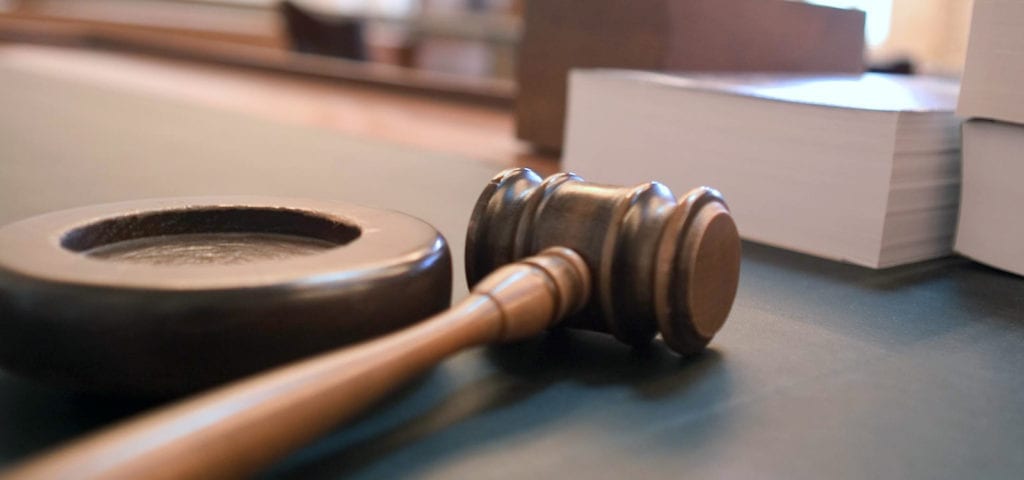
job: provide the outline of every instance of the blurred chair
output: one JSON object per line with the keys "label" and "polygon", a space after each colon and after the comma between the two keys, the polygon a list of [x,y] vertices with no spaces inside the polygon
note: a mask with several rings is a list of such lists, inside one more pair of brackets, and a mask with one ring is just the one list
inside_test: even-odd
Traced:
{"label": "blurred chair", "polygon": [[366,44],[364,37],[364,26],[361,20],[312,13],[290,1],[283,1],[278,6],[284,19],[287,32],[292,49],[301,52],[364,61],[368,59]]}

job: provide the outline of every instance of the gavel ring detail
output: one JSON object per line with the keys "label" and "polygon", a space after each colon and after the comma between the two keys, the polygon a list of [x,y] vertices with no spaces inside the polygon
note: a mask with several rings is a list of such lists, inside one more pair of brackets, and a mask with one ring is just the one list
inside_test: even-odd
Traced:
{"label": "gavel ring detail", "polygon": [[451,309],[396,332],[354,346],[331,351],[249,377],[118,424],[0,474],[4,478],[214,478],[247,476],[350,419],[411,378],[464,348],[536,335],[564,319],[567,326],[610,332],[630,345],[648,342],[659,329],[666,343],[684,355],[701,349],[722,325],[730,308],[738,282],[740,245],[737,230],[721,197],[713,189],[697,188],[677,202],[668,189],[657,183],[627,189],[586,184],[572,174],[558,174],[544,181],[527,169],[508,170],[492,180],[478,201],[469,226],[466,265],[472,293]]}
{"label": "gavel ring detail", "polygon": [[521,168],[504,171],[489,182],[473,211],[467,236],[466,267],[468,281],[472,285],[499,266],[537,253],[551,246],[569,247],[581,255],[593,276],[593,292],[586,308],[561,323],[566,326],[610,333],[623,342],[633,345],[646,344],[660,331],[666,344],[682,355],[700,351],[723,324],[728,315],[739,283],[740,243],[737,228],[720,193],[706,186],[691,190],[678,201],[667,187],[655,182],[629,188],[594,185],[571,173],[560,173],[543,180],[531,170]]}

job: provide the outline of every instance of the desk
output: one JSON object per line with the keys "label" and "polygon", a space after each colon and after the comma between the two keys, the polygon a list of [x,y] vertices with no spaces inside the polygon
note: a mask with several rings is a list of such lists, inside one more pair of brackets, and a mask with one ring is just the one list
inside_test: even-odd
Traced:
{"label": "desk", "polygon": [[[577,478],[1017,478],[1024,466],[1024,280],[955,258],[876,272],[747,243],[739,293],[731,318],[706,354],[682,361],[658,344],[635,352],[600,334],[558,333],[521,344],[470,351],[453,357],[373,411],[270,469],[267,478],[546,478],[565,475]],[[274,122],[244,113],[218,109],[0,66],[0,223],[70,206],[143,197],[218,194],[284,195],[346,200],[407,211],[436,225],[459,253],[472,202],[497,165],[307,125]],[[0,463],[8,463],[147,407],[138,402],[73,395],[0,374]],[[455,291],[464,293],[465,281],[457,274]],[[462,272],[462,260],[455,254],[455,272]]]}

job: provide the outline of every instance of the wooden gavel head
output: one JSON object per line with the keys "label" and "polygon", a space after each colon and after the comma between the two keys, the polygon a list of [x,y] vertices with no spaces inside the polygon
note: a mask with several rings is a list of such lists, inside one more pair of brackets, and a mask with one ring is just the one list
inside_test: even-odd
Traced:
{"label": "wooden gavel head", "polygon": [[660,331],[665,343],[681,355],[701,351],[726,321],[738,286],[741,245],[737,228],[720,193],[704,186],[691,190],[679,201],[665,185],[654,182],[630,188],[590,184],[571,173],[559,173],[544,180],[527,168],[508,169],[492,179],[477,201],[468,229],[466,252],[467,280],[471,286],[499,267],[555,246],[569,247],[581,255],[590,271],[593,285],[589,303],[580,312],[564,320],[560,325],[609,333],[629,345],[646,345]]}

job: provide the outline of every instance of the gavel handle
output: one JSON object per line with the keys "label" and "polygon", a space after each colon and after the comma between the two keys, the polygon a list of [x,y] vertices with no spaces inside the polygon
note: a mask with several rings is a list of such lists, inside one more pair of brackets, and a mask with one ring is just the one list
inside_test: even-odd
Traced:
{"label": "gavel handle", "polygon": [[466,347],[536,335],[561,318],[584,305],[589,293],[589,274],[581,258],[572,250],[557,248],[500,269],[483,280],[467,298],[449,310],[403,330],[350,348],[337,350],[256,375],[113,426],[19,466],[0,476],[12,479],[113,478],[233,478],[247,476],[356,415],[411,378]]}

